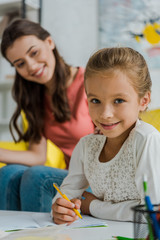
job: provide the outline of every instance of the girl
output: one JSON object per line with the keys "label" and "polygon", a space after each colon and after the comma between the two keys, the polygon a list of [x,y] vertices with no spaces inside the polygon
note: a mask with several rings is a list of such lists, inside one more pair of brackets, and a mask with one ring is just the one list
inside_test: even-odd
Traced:
{"label": "girl", "polygon": [[[17,107],[10,122],[10,129],[13,137],[16,142],[23,140],[29,142],[29,146],[28,151],[11,151],[0,148],[0,162],[10,164],[4,167],[0,170],[0,209],[7,210],[40,211],[50,211],[53,197],[55,193],[54,190],[46,191],[46,186],[51,189],[54,180],[60,185],[63,179],[67,175],[67,171],[38,165],[43,165],[46,160],[46,139],[49,139],[57,145],[64,153],[67,167],[68,167],[72,151],[80,138],[94,131],[94,126],[89,115],[87,100],[85,93],[83,79],[84,81],[84,69],[80,67],[73,67],[67,64],[60,55],[49,33],[38,24],[24,19],[19,19],[11,23],[6,29],[3,34],[1,45],[1,50],[3,55],[14,67],[16,71],[15,81],[13,87],[13,97],[17,104]],[[22,132],[18,124],[18,120],[22,110],[24,111],[28,122],[28,128],[26,132]],[[17,140],[14,135],[14,128],[19,136]]]}
{"label": "girl", "polygon": [[[151,89],[151,81],[149,72],[145,61],[141,54],[130,48],[105,48],[95,53],[89,60],[86,68],[85,77],[85,87],[87,95],[90,115],[95,125],[99,128],[103,135],[89,135],[82,138],[74,149],[69,168],[69,173],[61,185],[61,190],[71,199],[71,203],[62,198],[57,194],[53,199],[52,211],[54,222],[58,224],[74,222],[78,217],[72,209],[74,207],[81,210],[82,214],[89,214],[95,217],[105,219],[131,221],[133,220],[131,207],[135,205],[143,203],[143,175],[146,174],[149,180],[148,186],[149,194],[153,203],[160,203],[160,187],[159,189],[160,176],[159,172],[160,166],[160,149],[159,145],[160,141],[160,133],[152,126],[138,119],[139,113],[145,111],[150,101]],[[91,185],[92,193],[88,193],[84,190]],[[85,198],[81,199],[82,195]]]}

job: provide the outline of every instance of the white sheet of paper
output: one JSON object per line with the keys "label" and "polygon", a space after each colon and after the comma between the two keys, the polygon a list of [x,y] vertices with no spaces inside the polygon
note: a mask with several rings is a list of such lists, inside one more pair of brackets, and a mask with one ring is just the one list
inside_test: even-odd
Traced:
{"label": "white sheet of paper", "polygon": [[9,235],[5,236],[4,236],[3,240],[38,240],[72,240],[65,234],[61,234],[61,229],[62,229],[61,225],[58,225],[58,227],[56,226],[40,228],[32,229],[27,229],[20,231],[11,232]]}
{"label": "white sheet of paper", "polygon": [[9,233],[5,232],[0,230],[0,239],[6,236],[8,236]]}
{"label": "white sheet of paper", "polygon": [[[7,215],[0,215],[0,230],[6,231],[7,230],[25,229],[28,228],[37,228],[49,226],[55,226],[59,227],[53,221],[50,215],[50,213],[34,213],[29,215],[25,214]],[[68,227],[65,223],[63,226],[63,227],[70,228],[75,228],[90,227],[94,227],[103,225],[107,226],[107,222],[104,220],[99,219],[85,215],[82,215],[83,219],[79,219],[70,225]]]}
{"label": "white sheet of paper", "polygon": [[[74,222],[70,225],[69,226],[63,225],[66,226],[68,228],[74,228],[91,227],[103,226],[102,225],[108,226],[106,220],[99,219],[86,215],[82,215],[82,219],[79,218],[79,219]],[[53,222],[52,218],[51,218],[50,214],[46,215],[38,213],[36,213],[32,215],[32,217],[38,225],[42,226],[41,227],[45,226],[49,226],[56,225]]]}
{"label": "white sheet of paper", "polygon": [[79,218],[79,219],[72,223],[69,227],[72,228],[83,228],[92,227],[96,227],[104,225],[104,226],[108,226],[107,221],[105,220],[95,218],[90,216],[84,215],[82,215],[82,219]]}
{"label": "white sheet of paper", "polygon": [[35,228],[39,227],[37,223],[33,220],[31,216],[29,215],[16,214],[15,216],[13,215],[9,216],[9,215],[0,216],[0,230],[6,231],[7,230],[26,229],[24,228]]}
{"label": "white sheet of paper", "polygon": [[41,213],[37,212],[39,213],[34,213],[32,214],[32,218],[35,222],[36,223],[40,226],[38,227],[52,226],[56,225],[57,226],[53,221],[49,212],[47,215],[47,213],[43,214],[45,213]]}

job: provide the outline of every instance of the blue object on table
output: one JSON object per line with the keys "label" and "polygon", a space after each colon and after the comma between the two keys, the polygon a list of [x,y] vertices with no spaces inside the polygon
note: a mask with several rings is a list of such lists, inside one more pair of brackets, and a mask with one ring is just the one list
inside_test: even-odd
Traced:
{"label": "blue object on table", "polygon": [[156,213],[152,212],[154,211],[154,209],[149,196],[145,196],[145,200],[148,212],[149,211],[150,211],[149,214],[152,220],[153,224],[154,231],[156,236],[157,237],[155,238],[160,240],[160,226],[156,217]]}

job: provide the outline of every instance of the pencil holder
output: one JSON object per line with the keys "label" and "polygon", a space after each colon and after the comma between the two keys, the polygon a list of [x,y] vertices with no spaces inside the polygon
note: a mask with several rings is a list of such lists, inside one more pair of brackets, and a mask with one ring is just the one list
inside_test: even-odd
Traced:
{"label": "pencil holder", "polygon": [[139,205],[132,208],[132,209],[134,212],[134,239],[143,240],[147,239],[148,240],[160,240],[160,205],[153,205],[153,211],[146,210],[146,206],[144,205]]}

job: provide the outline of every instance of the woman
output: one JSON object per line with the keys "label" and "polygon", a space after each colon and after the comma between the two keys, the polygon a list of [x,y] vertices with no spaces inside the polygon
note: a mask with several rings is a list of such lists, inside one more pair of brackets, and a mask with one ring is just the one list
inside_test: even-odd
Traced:
{"label": "woman", "polygon": [[[64,153],[67,167],[68,168],[70,158],[73,150],[76,144],[81,137],[94,131],[94,126],[89,115],[87,101],[83,84],[84,74],[84,69],[80,67],[73,67],[67,64],[59,54],[53,41],[49,33],[38,24],[25,19],[18,19],[11,23],[4,31],[1,44],[1,51],[3,56],[15,67],[16,73],[15,80],[12,91],[13,97],[17,104],[17,107],[10,121],[10,129],[13,137],[16,142],[23,140],[29,142],[29,146],[28,151],[11,151],[0,148],[0,162],[10,164],[0,169],[0,209],[31,211],[50,211],[52,198],[55,194],[52,184],[55,182],[59,185],[67,174],[67,170],[56,169],[43,166],[46,160],[46,139],[49,139],[57,145]],[[28,122],[28,128],[26,132],[22,132],[18,124],[18,120],[23,109]],[[14,136],[14,129],[18,135],[18,139]]]}

